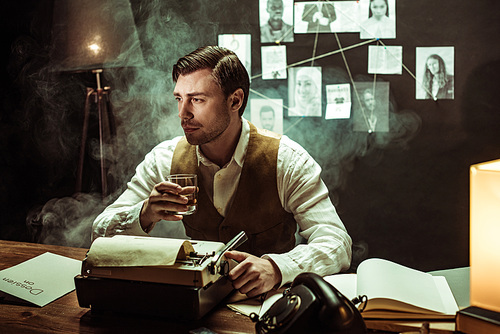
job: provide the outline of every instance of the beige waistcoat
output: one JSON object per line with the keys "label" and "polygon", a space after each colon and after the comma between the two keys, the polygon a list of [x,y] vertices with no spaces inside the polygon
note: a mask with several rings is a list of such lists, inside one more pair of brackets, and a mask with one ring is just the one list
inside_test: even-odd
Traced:
{"label": "beige waistcoat", "polygon": [[238,186],[231,206],[227,211],[226,217],[222,217],[215,208],[206,191],[203,187],[204,183],[199,172],[195,146],[189,144],[184,137],[175,148],[171,169],[171,174],[184,173],[198,174],[199,182],[198,209],[196,213],[188,216],[184,216],[183,221],[187,235],[193,239],[202,240],[220,241],[226,243],[241,231],[245,231],[250,239],[237,249],[259,256],[266,253],[283,253],[293,248],[295,244],[296,223],[292,214],[285,211],[282,206],[279,197],[277,187],[277,158],[280,140],[280,136],[257,128],[250,123],[250,136],[247,151]]}

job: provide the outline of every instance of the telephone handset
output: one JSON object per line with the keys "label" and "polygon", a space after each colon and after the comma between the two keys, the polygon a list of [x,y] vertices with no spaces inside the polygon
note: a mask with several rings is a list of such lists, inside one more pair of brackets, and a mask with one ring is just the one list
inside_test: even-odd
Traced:
{"label": "telephone handset", "polygon": [[349,334],[366,333],[366,326],[358,309],[334,287],[317,274],[311,273],[302,273],[296,277],[290,288],[286,290],[281,298],[275,302],[265,314],[259,319],[256,314],[251,315],[252,320],[256,321],[256,333],[263,333],[322,333]]}

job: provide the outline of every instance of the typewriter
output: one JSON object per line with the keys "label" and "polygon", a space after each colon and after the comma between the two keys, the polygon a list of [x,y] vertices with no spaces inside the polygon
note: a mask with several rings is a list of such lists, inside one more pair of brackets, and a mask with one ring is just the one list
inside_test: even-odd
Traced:
{"label": "typewriter", "polygon": [[237,262],[225,258],[224,253],[237,247],[247,240],[245,232],[241,232],[227,244],[221,242],[130,236],[124,235],[98,238],[93,242],[82,264],[81,274],[74,277],[78,302],[81,307],[90,308],[92,312],[101,313],[111,312],[162,317],[181,320],[198,320],[218,304],[234,290],[227,276],[230,270],[235,266]]}

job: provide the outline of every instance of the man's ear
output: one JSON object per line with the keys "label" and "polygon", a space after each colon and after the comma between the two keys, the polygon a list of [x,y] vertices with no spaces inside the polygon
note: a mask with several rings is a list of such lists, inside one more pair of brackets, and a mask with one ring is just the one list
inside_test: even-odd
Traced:
{"label": "man's ear", "polygon": [[243,89],[239,88],[238,89],[234,91],[230,97],[230,105],[232,110],[235,111],[239,111],[243,103],[244,95]]}

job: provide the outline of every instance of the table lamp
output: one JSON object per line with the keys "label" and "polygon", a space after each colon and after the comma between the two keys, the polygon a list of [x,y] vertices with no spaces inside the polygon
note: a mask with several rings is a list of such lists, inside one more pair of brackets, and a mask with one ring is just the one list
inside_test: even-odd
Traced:
{"label": "table lamp", "polygon": [[470,302],[471,306],[458,312],[457,317],[457,330],[466,333],[480,334],[485,333],[500,333],[500,160],[472,165],[470,169]]}
{"label": "table lamp", "polygon": [[99,131],[101,188],[103,197],[107,195],[108,189],[106,176],[107,170],[105,165],[104,146],[115,133],[114,119],[109,101],[110,88],[101,86],[101,74],[104,69],[143,66],[144,61],[130,4],[128,0],[54,0],[51,62],[53,70],[63,72],[91,72],[95,74],[96,80],[96,87],[87,87],[87,93],[84,111],[82,137],[76,181],[75,192],[81,192],[82,186],[83,168],[89,119],[92,104],[96,106],[99,122]]}

